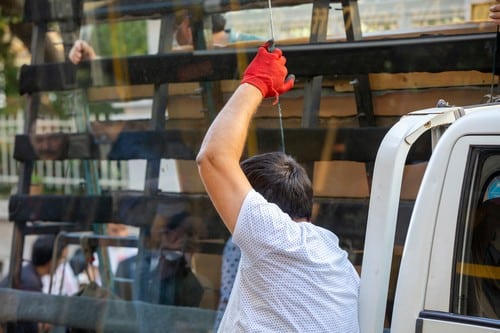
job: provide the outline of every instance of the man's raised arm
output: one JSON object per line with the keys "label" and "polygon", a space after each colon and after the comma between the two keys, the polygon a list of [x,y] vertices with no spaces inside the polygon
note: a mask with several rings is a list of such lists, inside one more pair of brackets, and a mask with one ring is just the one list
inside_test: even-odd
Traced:
{"label": "man's raised arm", "polygon": [[280,49],[268,50],[270,41],[259,48],[257,54],[245,71],[242,82],[211,124],[202,143],[197,159],[199,173],[209,196],[217,211],[230,232],[234,231],[239,212],[244,199],[250,190],[251,186],[240,167],[240,161],[246,140],[248,130],[251,120],[263,98],[268,97],[276,97],[292,88],[294,83],[293,77],[285,82],[287,71],[285,66],[286,60]]}

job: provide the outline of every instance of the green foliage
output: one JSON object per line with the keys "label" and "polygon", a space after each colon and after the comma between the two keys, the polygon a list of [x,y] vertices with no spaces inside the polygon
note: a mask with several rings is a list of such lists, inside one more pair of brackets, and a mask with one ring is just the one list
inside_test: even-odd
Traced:
{"label": "green foliage", "polygon": [[112,107],[111,103],[91,103],[89,106],[89,110],[91,114],[94,114],[99,117],[99,120],[109,120],[111,114],[118,114],[123,113],[123,108],[118,108]]}
{"label": "green foliage", "polygon": [[9,25],[19,20],[15,17],[8,16],[3,14],[3,10],[0,6],[0,61],[5,64],[7,62],[12,63],[12,53],[10,48],[12,39],[10,33]]}
{"label": "green foliage", "polygon": [[49,93],[50,104],[45,109],[44,114],[48,114],[56,116],[61,119],[69,119],[75,116],[75,113],[83,111],[81,110],[76,110],[75,107],[83,107],[83,103],[88,103],[89,113],[105,119],[108,119],[111,114],[122,113],[124,109],[120,108],[115,108],[108,102],[94,103],[90,103],[80,94],[85,94],[81,91],[67,91],[65,92],[53,92]]}
{"label": "green foliage", "polygon": [[7,95],[7,103],[6,107],[0,108],[0,114],[10,113],[13,114],[17,112],[19,100],[18,95],[19,90],[18,85],[18,68],[14,65],[15,55],[12,51],[12,37],[9,26],[20,22],[20,17],[13,15],[4,15],[4,9],[0,7],[0,93],[3,96]]}
{"label": "green foliage", "polygon": [[96,26],[91,39],[92,46],[93,44],[97,52],[100,56],[108,57],[113,56],[140,55],[147,54],[147,32],[146,21],[127,21],[123,22],[115,22],[107,24],[103,24]]}

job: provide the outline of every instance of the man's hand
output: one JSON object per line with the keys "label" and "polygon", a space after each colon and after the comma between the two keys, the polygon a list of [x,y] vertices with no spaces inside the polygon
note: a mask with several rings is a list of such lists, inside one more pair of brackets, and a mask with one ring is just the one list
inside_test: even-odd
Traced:
{"label": "man's hand", "polygon": [[[490,18],[495,24],[500,25],[500,4],[495,4],[489,8],[489,16]],[[497,2],[500,2],[500,0],[497,0]]]}
{"label": "man's hand", "polygon": [[286,59],[282,54],[281,50],[277,48],[271,51],[268,49],[272,42],[268,41],[263,45],[259,47],[257,54],[245,71],[243,76],[242,83],[248,83],[258,88],[264,97],[275,97],[291,89],[294,84],[294,77],[292,76],[286,80],[288,69],[285,67]]}
{"label": "man's hand", "polygon": [[69,53],[69,59],[73,64],[77,64],[85,60],[91,60],[97,57],[96,56],[94,49],[86,42],[82,40],[77,40],[74,44]]}

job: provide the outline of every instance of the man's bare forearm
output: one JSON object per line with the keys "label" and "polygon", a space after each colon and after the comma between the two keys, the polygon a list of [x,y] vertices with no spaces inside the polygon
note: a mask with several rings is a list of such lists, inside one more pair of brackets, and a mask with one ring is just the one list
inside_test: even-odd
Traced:
{"label": "man's bare forearm", "polygon": [[238,87],[211,125],[202,143],[198,159],[203,159],[207,158],[215,163],[222,159],[224,163],[228,162],[227,159],[239,163],[243,150],[249,125],[253,116],[262,100],[262,96],[259,90],[252,85],[244,83]]}
{"label": "man's bare forearm", "polygon": [[259,48],[255,57],[244,72],[242,82],[212,123],[203,141],[197,160],[200,175],[211,201],[230,232],[234,231],[240,208],[246,196],[253,189],[241,168],[239,163],[244,147],[250,122],[263,98],[268,97],[276,97],[294,87],[294,78],[285,80],[288,72],[285,66],[286,60],[279,48],[271,48],[272,42],[267,42]]}
{"label": "man's bare forearm", "polygon": [[[208,194],[229,230],[233,231],[236,220],[242,200],[251,188],[240,168],[239,163],[245,144],[249,125],[262,99],[262,93],[252,85],[243,83],[238,88],[212,123],[203,141],[197,160],[200,174]],[[219,191],[221,186],[226,187],[227,191]]]}

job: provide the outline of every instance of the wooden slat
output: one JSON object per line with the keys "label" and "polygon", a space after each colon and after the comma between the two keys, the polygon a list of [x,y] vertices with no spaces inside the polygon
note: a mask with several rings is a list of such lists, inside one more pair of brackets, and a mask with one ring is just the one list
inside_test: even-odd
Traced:
{"label": "wooden slat", "polygon": [[[9,203],[9,219],[13,221],[71,221],[76,224],[105,223],[113,222],[136,226],[146,226],[151,224],[156,214],[167,216],[177,213],[181,210],[186,210],[196,217],[200,218],[203,223],[207,239],[226,239],[229,234],[216,212],[207,195],[201,195],[173,193],[166,193],[154,196],[145,196],[137,194],[122,193],[111,196],[77,196],[47,195],[39,196],[17,195],[11,196]],[[350,239],[358,249],[362,249],[368,211],[369,198],[355,199],[314,197],[315,206],[313,218],[313,222],[335,232],[340,237]],[[406,230],[413,205],[413,201],[401,201],[398,221],[403,229],[398,239],[405,236],[403,230]]]}
{"label": "wooden slat", "polygon": [[476,71],[463,71],[459,72],[455,71],[448,71],[450,72],[434,73],[404,73],[388,74],[384,73],[370,74],[370,83],[372,90],[390,90],[434,88],[439,87],[452,87],[475,86],[481,86],[490,84],[492,77],[491,73],[483,73]]}
{"label": "wooden slat", "polygon": [[[376,73],[391,73],[465,71],[491,72],[492,52],[495,41],[495,34],[479,34],[452,36],[438,36],[401,39],[282,46],[283,51],[286,55],[288,70],[299,78],[320,75],[350,75]],[[65,90],[102,86],[158,84],[169,82],[193,82],[227,80],[240,78],[238,62],[239,54],[251,59],[257,50],[253,49],[223,49],[188,52],[181,52],[159,55],[151,55],[116,58],[104,58],[92,61],[103,71],[102,80],[93,79],[90,74],[90,62],[83,62],[77,66],[67,63],[61,63],[34,65],[26,65],[21,68],[20,81],[20,94],[42,91]],[[126,82],[116,78],[113,71],[116,67],[126,68],[129,75]],[[370,59],[370,61],[359,61],[359,59]]]}
{"label": "wooden slat", "polygon": [[456,273],[459,274],[479,278],[498,280],[500,280],[500,267],[491,265],[479,264],[465,263],[457,263],[456,268]]}
{"label": "wooden slat", "polygon": [[[397,90],[401,91],[406,90],[424,89],[428,88],[453,87],[488,86],[491,82],[492,77],[491,73],[484,73],[476,71],[448,71],[450,72],[434,73],[419,72],[405,73],[381,73],[369,74],[371,90],[375,92],[378,91]],[[88,99],[93,102],[112,101],[126,101],[147,98],[151,98],[153,94],[153,85],[137,85],[135,86],[99,87],[88,88]],[[179,83],[169,85],[169,98],[190,98],[199,95],[199,85],[195,83]],[[335,77],[330,78],[326,77],[323,81],[323,88],[331,88],[331,92],[342,93],[349,93],[353,92],[353,87],[349,78]],[[223,80],[221,84],[222,91],[227,94],[232,93],[239,84],[239,80]],[[300,89],[303,85],[302,82],[298,79],[295,86]],[[322,95],[322,102],[327,97],[336,97]]]}
{"label": "wooden slat", "polygon": [[[163,15],[175,12],[181,9],[186,9],[193,13],[198,15],[218,13],[235,10],[263,8],[267,8],[268,2],[264,0],[234,0],[230,1],[224,0],[178,0],[174,1],[156,0],[145,1],[141,0],[88,1],[78,0],[26,0],[25,5],[27,9],[24,15],[24,21],[38,23],[60,21],[71,19],[81,21],[86,24],[124,20],[157,18]],[[307,0],[273,0],[273,7],[286,6],[295,6],[301,4],[311,2]],[[64,8],[65,3],[70,3],[65,6],[70,7],[78,8],[84,5],[84,11],[71,10]]]}
{"label": "wooden slat", "polygon": [[146,196],[141,193],[117,192],[112,195],[88,196],[52,195],[12,195],[9,200],[9,220],[14,221],[36,221],[59,222],[70,222],[83,225],[90,225],[96,223],[121,223],[134,226],[150,226],[156,215],[169,216],[179,212],[179,210],[186,210],[196,217],[200,218],[203,223],[207,238],[219,239],[228,237],[228,231],[220,220],[211,203],[206,195],[190,194],[165,193],[153,196]]}
{"label": "wooden slat", "polygon": [[478,104],[484,100],[484,96],[490,92],[490,87],[486,86],[482,88],[474,87],[452,88],[441,88],[414,90],[394,91],[390,91],[383,93],[375,94],[374,101],[375,115],[379,117],[396,116],[401,116],[413,111],[431,107],[435,107],[439,99],[443,99],[451,105],[457,105],[462,106]]}
{"label": "wooden slat", "polygon": [[[17,135],[14,156],[17,160],[22,161],[41,159],[98,159],[121,160],[144,159],[168,159],[191,160],[195,159],[206,131],[205,129],[168,129],[164,131],[128,131],[116,133],[116,128],[109,124],[108,128],[110,132],[106,134],[106,128],[101,127],[95,137],[91,137],[86,134],[75,134],[55,133],[50,135],[56,143],[61,143],[63,149],[40,147],[34,148],[28,135]],[[335,128],[331,129],[319,128],[288,128],[284,130],[285,144],[287,153],[293,156],[300,162],[311,162],[325,160],[343,160],[363,162],[370,162],[375,160],[378,146],[389,128]],[[252,154],[281,150],[281,134],[279,129],[258,128],[251,133],[255,139],[249,147]],[[416,155],[410,155],[410,159],[427,160],[430,147],[426,141],[415,147]],[[43,135],[38,137],[47,137]]]}
{"label": "wooden slat", "polygon": [[14,154],[13,155],[15,159],[20,161],[37,160],[53,160],[76,159],[90,159],[96,156],[97,148],[93,139],[89,134],[85,133],[72,134],[64,133],[53,133],[54,134],[31,135],[16,135],[15,140]]}
{"label": "wooden slat", "polygon": [[24,9],[23,18],[24,22],[45,23],[57,21],[72,21],[79,22],[82,16],[83,2],[85,0],[26,0],[24,3]]}
{"label": "wooden slat", "polygon": [[11,196],[9,200],[9,219],[12,221],[38,221],[71,222],[85,225],[89,225],[93,223],[104,223],[112,221],[113,214],[113,199],[109,196],[68,196],[46,195],[41,196],[33,195],[34,196],[20,194]]}

